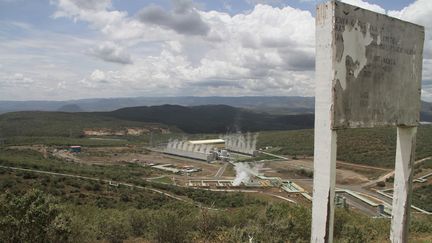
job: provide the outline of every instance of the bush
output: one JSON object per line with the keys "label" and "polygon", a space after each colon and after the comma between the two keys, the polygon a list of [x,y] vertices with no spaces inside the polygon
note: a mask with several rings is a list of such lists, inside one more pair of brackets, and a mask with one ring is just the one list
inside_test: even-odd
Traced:
{"label": "bush", "polygon": [[63,210],[52,197],[46,195],[42,192],[38,190],[31,190],[22,196],[18,196],[7,193],[0,198],[0,242],[67,242],[70,238],[71,233],[70,224],[70,217],[65,214]]}
{"label": "bush", "polygon": [[311,218],[311,213],[310,209],[303,207],[290,205],[283,203],[270,205],[266,208],[264,216],[260,219],[260,231],[255,236],[258,241],[267,242],[307,242],[310,240]]}
{"label": "bush", "polygon": [[229,222],[229,218],[227,214],[220,212],[211,211],[206,209],[202,209],[197,217],[198,217],[197,222],[197,230],[201,236],[203,236],[206,242],[210,242],[214,241],[221,232],[221,228],[226,227],[230,227],[231,223]]}
{"label": "bush", "polygon": [[350,211],[340,209],[342,210],[336,210],[335,219],[335,226],[334,237],[342,242],[358,243],[369,242],[385,242],[388,236],[388,232],[390,231],[389,224],[389,220],[385,219],[376,219],[360,214]]}
{"label": "bush", "polygon": [[148,239],[150,228],[152,219],[150,214],[149,211],[141,210],[131,210],[128,214],[129,221],[131,228],[132,235],[136,237],[142,237],[146,238],[145,235]]}
{"label": "bush", "polygon": [[4,190],[9,188],[13,188],[14,187],[16,183],[15,180],[8,178],[3,180],[0,183],[0,189]]}
{"label": "bush", "polygon": [[127,220],[126,215],[116,210],[108,210],[105,214],[101,216],[99,223],[99,227],[102,237],[110,242],[114,243],[118,243],[122,242],[127,239],[130,233],[130,227]]}
{"label": "bush", "polygon": [[33,179],[38,178],[37,174],[30,172],[24,172],[22,175],[23,179]]}
{"label": "bush", "polygon": [[193,215],[179,215],[178,212],[169,210],[163,210],[160,212],[153,214],[153,223],[152,227],[154,231],[154,239],[158,242],[183,243],[181,242],[191,242],[190,232],[194,229],[193,219]]}
{"label": "bush", "polygon": [[432,233],[432,217],[427,217],[420,219],[416,220],[412,220],[411,223],[410,228],[411,232],[420,233]]}

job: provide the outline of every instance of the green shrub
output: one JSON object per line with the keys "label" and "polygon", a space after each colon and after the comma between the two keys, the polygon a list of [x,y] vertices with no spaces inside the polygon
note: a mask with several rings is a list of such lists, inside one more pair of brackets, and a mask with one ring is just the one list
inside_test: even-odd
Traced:
{"label": "green shrub", "polygon": [[143,210],[130,210],[128,213],[129,223],[130,223],[132,235],[136,237],[151,238],[150,235],[150,229],[152,220],[152,216],[150,212],[151,211]]}
{"label": "green shrub", "polygon": [[153,214],[153,223],[152,227],[154,231],[154,239],[158,242],[183,243],[181,242],[191,242],[191,237],[190,233],[194,228],[194,224],[193,215],[184,215],[179,217],[178,212],[173,211],[169,210],[163,210],[163,211]]}
{"label": "green shrub", "polygon": [[0,242],[67,242],[70,238],[71,234],[70,223],[70,218],[52,197],[46,195],[42,192],[38,190],[32,190],[21,196],[8,193],[1,196],[0,201]]}
{"label": "green shrub", "polygon": [[99,228],[102,237],[110,242],[115,243],[120,243],[124,240],[128,239],[131,230],[126,215],[116,210],[109,210],[102,214],[99,218]]}

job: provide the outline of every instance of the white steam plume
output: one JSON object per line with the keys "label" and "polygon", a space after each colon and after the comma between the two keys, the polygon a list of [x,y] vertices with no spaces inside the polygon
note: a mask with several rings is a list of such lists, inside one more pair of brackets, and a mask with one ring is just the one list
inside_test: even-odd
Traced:
{"label": "white steam plume", "polygon": [[259,174],[259,170],[262,168],[263,164],[240,163],[239,163],[236,163],[234,168],[236,172],[236,177],[233,181],[233,186],[238,186],[242,183],[246,183],[250,181],[252,176],[256,176]]}

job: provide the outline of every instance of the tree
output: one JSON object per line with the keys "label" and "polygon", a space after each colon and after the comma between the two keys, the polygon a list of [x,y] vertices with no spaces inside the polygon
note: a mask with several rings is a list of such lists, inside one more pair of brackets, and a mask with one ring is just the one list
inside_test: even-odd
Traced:
{"label": "tree", "polygon": [[0,242],[67,242],[71,236],[70,217],[64,213],[62,209],[52,197],[45,195],[42,191],[36,190],[31,190],[21,196],[14,195],[8,192],[0,197]]}

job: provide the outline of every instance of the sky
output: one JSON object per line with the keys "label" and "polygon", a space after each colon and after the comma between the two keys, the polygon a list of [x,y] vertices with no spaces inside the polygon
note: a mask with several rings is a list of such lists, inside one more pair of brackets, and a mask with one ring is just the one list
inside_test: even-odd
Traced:
{"label": "sky", "polygon": [[[128,0],[0,0],[0,100],[64,100],[90,98],[151,96],[253,96],[257,95],[290,96],[314,96],[315,32],[315,5],[324,1],[302,0]],[[367,2],[360,0],[343,0],[345,2],[425,26],[426,32],[423,67],[422,100],[432,101],[432,0],[371,0]]]}

